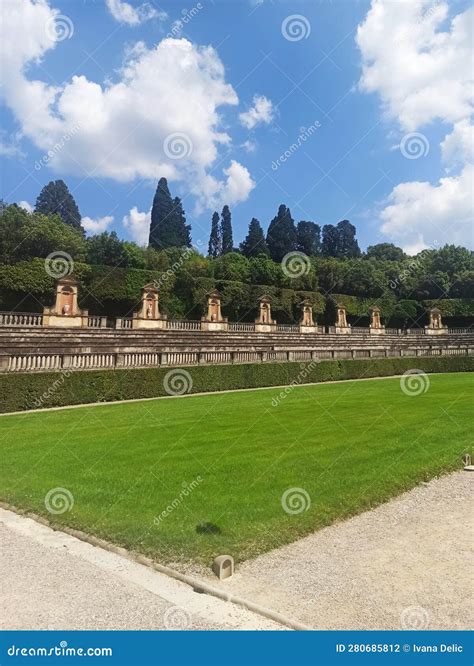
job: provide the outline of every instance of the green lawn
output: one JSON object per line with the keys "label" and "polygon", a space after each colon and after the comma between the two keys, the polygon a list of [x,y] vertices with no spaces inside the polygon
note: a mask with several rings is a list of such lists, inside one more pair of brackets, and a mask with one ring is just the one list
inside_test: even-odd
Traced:
{"label": "green lawn", "polygon": [[[440,473],[460,467],[460,458],[471,442],[470,403],[474,378],[468,372],[429,376],[430,389],[415,397],[402,392],[399,378],[296,387],[276,407],[271,404],[281,389],[271,389],[149,401],[0,417],[1,464],[0,469],[0,500],[46,516],[56,525],[69,525],[155,557],[163,563],[195,559],[208,565],[216,554],[231,553],[238,561],[292,541],[327,524],[363,510]],[[70,511],[52,516],[45,508],[45,494],[57,487],[68,489],[75,501]],[[287,514],[280,503],[285,490],[302,487],[312,502],[302,513]],[[155,521],[176,498],[174,509]]]}

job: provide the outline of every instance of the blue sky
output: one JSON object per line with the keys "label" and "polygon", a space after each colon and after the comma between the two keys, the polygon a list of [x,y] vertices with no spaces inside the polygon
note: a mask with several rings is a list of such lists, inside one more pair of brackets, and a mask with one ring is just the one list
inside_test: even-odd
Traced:
{"label": "blue sky", "polygon": [[[241,241],[253,216],[266,228],[281,202],[289,206],[295,220],[312,220],[322,225],[348,219],[356,225],[361,246],[390,240],[412,252],[450,242],[470,245],[472,225],[472,128],[468,78],[472,76],[468,55],[471,50],[469,3],[424,0],[322,1],[201,1],[184,6],[176,2],[126,2],[111,0],[6,0],[3,10],[8,38],[2,40],[3,75],[0,147],[2,176],[0,195],[9,201],[34,203],[41,188],[51,179],[63,178],[74,195],[90,232],[115,229],[120,237],[143,241],[157,178],[167,175],[172,193],[182,198],[195,242],[207,246],[212,210],[231,204],[235,243]],[[286,162],[278,158],[288,150]]]}

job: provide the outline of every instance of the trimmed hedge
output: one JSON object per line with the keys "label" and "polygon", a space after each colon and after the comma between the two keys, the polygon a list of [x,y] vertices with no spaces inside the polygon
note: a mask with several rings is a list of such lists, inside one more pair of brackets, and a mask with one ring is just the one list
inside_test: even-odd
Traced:
{"label": "trimmed hedge", "polygon": [[[274,364],[276,363],[200,366],[188,366],[186,370],[192,378],[192,393],[288,385],[292,383],[306,383],[396,375],[415,367],[426,372],[466,372],[474,370],[474,357],[447,356],[436,357],[337,360],[316,362]],[[50,407],[165,396],[164,380],[167,373],[179,371],[179,368],[162,368],[148,369],[81,371],[68,371],[52,373],[8,374],[0,375],[0,413]]]}

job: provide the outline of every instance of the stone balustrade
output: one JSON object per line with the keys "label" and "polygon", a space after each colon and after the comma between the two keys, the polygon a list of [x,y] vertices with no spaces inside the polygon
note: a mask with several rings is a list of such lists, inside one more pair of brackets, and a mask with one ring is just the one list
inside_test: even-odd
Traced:
{"label": "stone balustrade", "polygon": [[4,312],[0,312],[0,326],[43,326],[43,314],[27,313]]}
{"label": "stone balustrade", "polygon": [[[0,312],[0,327],[41,327],[43,323],[43,314],[32,313]],[[109,326],[107,317],[101,316],[87,315],[87,328],[113,328],[121,330],[133,330],[133,319],[129,317],[116,318],[113,326]],[[197,331],[209,330],[202,321],[194,320],[163,320],[162,330]],[[397,336],[415,336],[426,335],[430,329],[420,328],[399,329],[395,328],[382,328],[382,332],[386,335]],[[265,331],[273,335],[280,333],[304,333],[306,327],[301,325],[290,325],[278,324]],[[227,332],[256,332],[256,323],[241,322],[228,323]],[[447,328],[440,329],[442,333],[459,335],[464,334],[472,334],[474,329],[469,327]],[[338,327],[330,326],[315,325],[313,332],[320,334],[329,334],[338,333]],[[372,330],[368,327],[354,327],[348,329],[352,335],[369,335]]]}
{"label": "stone balustrade", "polygon": [[277,351],[270,350],[266,351],[219,351],[185,352],[115,353],[47,354],[0,355],[0,372],[77,371],[81,370],[173,366],[186,366],[202,364],[231,364],[277,362],[308,362],[326,359],[347,359],[393,357],[409,357],[455,355],[466,356],[474,353],[474,345],[453,347],[406,348],[400,349],[386,348],[334,349],[292,349]]}

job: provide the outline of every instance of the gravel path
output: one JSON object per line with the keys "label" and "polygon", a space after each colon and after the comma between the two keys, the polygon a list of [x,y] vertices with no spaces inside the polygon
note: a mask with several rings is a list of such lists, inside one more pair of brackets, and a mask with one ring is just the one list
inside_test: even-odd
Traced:
{"label": "gravel path", "polygon": [[197,594],[188,586],[144,566],[55,530],[0,508],[0,587],[1,591],[0,630],[137,630],[178,629],[202,630],[209,629],[280,629],[284,627],[238,606],[204,594]]}
{"label": "gravel path", "polygon": [[365,630],[416,629],[470,629],[473,625],[472,549],[474,532],[472,521],[472,488],[474,473],[460,471],[424,484],[373,510],[327,528],[285,547],[270,552],[240,566],[232,579],[221,584],[233,592],[287,615],[317,629]]}

